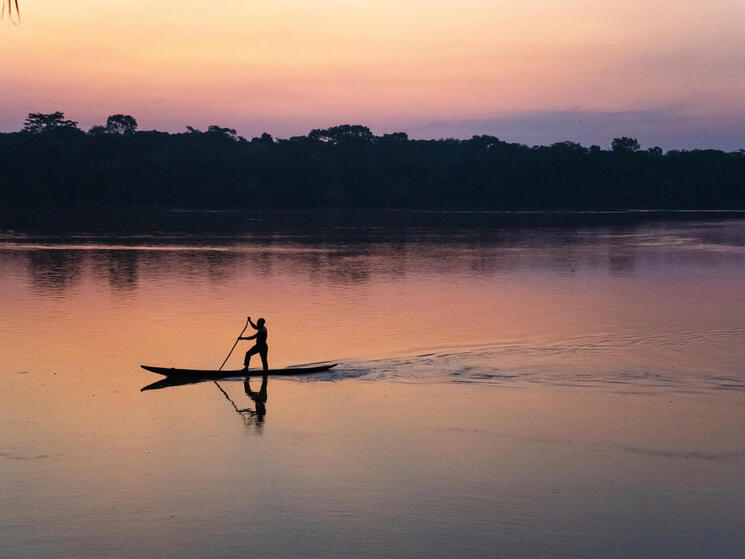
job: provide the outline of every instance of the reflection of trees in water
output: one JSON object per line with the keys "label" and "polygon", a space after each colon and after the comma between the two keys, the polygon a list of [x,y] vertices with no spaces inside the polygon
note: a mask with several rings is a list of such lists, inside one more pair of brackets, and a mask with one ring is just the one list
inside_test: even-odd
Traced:
{"label": "reflection of trees in water", "polygon": [[78,282],[85,274],[86,269],[98,280],[106,280],[113,291],[119,291],[123,290],[129,291],[137,289],[138,275],[138,252],[130,250],[87,251],[83,250],[32,250],[27,252],[27,271],[36,287],[47,290],[63,290]]}
{"label": "reflection of trees in water", "polygon": [[[452,274],[486,278],[507,273],[555,272],[560,274],[588,271],[610,274],[627,274],[636,267],[666,262],[707,264],[740,257],[735,253],[707,250],[708,246],[742,246],[745,229],[727,223],[703,225],[684,223],[653,223],[555,227],[493,227],[485,229],[387,228],[336,231],[312,232],[307,237],[303,232],[257,236],[224,234],[209,236],[178,234],[160,241],[151,236],[140,242],[151,244],[152,249],[32,250],[21,253],[36,284],[42,288],[65,289],[87,270],[115,290],[135,290],[141,281],[207,282],[216,285],[262,279],[264,284],[278,278],[315,285],[361,285],[382,280],[393,281],[413,275],[446,277]],[[157,248],[158,242],[175,244],[175,250]],[[7,252],[2,260],[9,262],[11,257]]]}
{"label": "reflection of trees in water", "polygon": [[335,259],[331,256],[327,262],[326,273],[326,277],[330,283],[345,284],[355,283],[356,284],[369,282],[371,278],[371,263],[368,258],[362,257],[338,257]]}
{"label": "reflection of trees in water", "polygon": [[83,258],[80,251],[68,250],[30,250],[27,254],[28,272],[34,285],[43,290],[62,291],[79,281],[81,275]]}
{"label": "reflection of trees in water", "polygon": [[247,259],[251,264],[250,269],[256,275],[260,277],[266,277],[270,276],[276,259],[277,254],[269,250],[263,250],[249,255]]}
{"label": "reflection of trees in water", "polygon": [[129,250],[124,251],[120,250],[114,250],[105,252],[106,265],[108,273],[108,282],[113,291],[131,291],[136,289],[138,278],[138,252]]}
{"label": "reflection of trees in water", "polygon": [[[14,213],[0,208],[0,219],[5,231],[19,232],[27,240],[18,241],[9,233],[9,243],[34,242],[38,239],[75,245],[85,231],[85,242],[120,243],[122,247],[148,245],[150,249],[40,250],[0,251],[1,265],[19,261],[39,288],[62,290],[73,284],[81,274],[90,273],[116,291],[135,290],[141,281],[191,281],[221,285],[231,282],[285,278],[298,283],[333,286],[361,285],[382,280],[393,281],[413,275],[439,277],[455,274],[484,279],[510,272],[553,272],[561,274],[586,271],[624,275],[634,268],[666,263],[707,265],[744,258],[738,251],[725,252],[726,248],[745,246],[745,229],[732,221],[692,216],[656,218],[633,215],[522,216],[487,214],[388,213],[363,215],[347,212],[330,216],[316,213],[179,213],[127,212],[84,214],[90,222],[74,218],[67,212]],[[157,249],[158,245],[174,246],[177,250]]]}
{"label": "reflection of trees in water", "polygon": [[239,253],[226,250],[194,250],[154,251],[150,250],[139,252],[139,263],[140,277],[156,278],[172,276],[189,279],[200,279],[206,277],[212,282],[220,283],[230,281],[237,275],[244,265],[244,256]]}
{"label": "reflection of trees in water", "polygon": [[244,246],[225,250],[68,250],[33,250],[28,252],[29,273],[38,287],[61,290],[74,283],[83,272],[83,263],[89,263],[91,274],[101,281],[107,281],[112,291],[135,291],[142,279],[151,280],[207,281],[213,284],[230,283],[240,276],[252,278],[295,277],[304,282],[333,285],[361,285],[381,279],[401,279],[413,273],[440,276],[466,273],[471,276],[489,276],[511,271],[546,270],[561,273],[604,268],[612,273],[626,272],[634,268],[636,247],[623,240],[605,239],[599,242],[579,243],[565,238],[555,239],[543,246],[514,246],[482,242],[475,244],[417,243],[387,245],[383,243],[349,247],[296,246],[265,249]]}
{"label": "reflection of trees in water", "polygon": [[241,259],[239,255],[233,252],[219,252],[216,251],[206,254],[206,267],[201,270],[205,270],[211,282],[222,282],[230,280],[236,274],[239,267]]}
{"label": "reflection of trees in water", "polygon": [[609,245],[608,250],[608,268],[611,274],[616,275],[622,275],[633,270],[635,266],[635,255],[633,250],[626,246],[621,246]]}

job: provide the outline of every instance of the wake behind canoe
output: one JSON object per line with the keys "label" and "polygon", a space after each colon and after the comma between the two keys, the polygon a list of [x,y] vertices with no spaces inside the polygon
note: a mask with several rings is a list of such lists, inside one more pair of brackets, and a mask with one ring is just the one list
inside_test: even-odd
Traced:
{"label": "wake behind canoe", "polygon": [[248,375],[254,376],[266,374],[274,376],[287,376],[317,373],[327,371],[336,366],[337,363],[323,365],[300,367],[293,367],[282,369],[271,369],[266,371],[260,370],[249,370],[247,374],[243,369],[235,370],[205,370],[183,369],[149,366],[147,365],[141,365],[142,368],[148,371],[170,377],[218,378],[241,377]]}

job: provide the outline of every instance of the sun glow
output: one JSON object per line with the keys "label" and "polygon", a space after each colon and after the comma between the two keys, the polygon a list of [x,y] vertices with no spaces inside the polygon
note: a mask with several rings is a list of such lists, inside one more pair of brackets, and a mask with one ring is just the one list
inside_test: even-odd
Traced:
{"label": "sun glow", "polygon": [[621,3],[580,1],[434,1],[382,2],[341,0],[201,3],[165,0],[156,3],[132,0],[56,2],[49,0],[23,4],[24,25],[2,29],[3,95],[0,99],[0,127],[16,130],[27,112],[61,110],[85,125],[97,123],[116,111],[134,114],[145,128],[183,129],[183,125],[229,124],[245,134],[270,131],[304,133],[311,127],[351,120],[382,128],[404,128],[436,120],[455,121],[543,111],[581,110],[603,112],[675,108],[740,118],[745,76],[739,70],[745,49],[740,37],[745,24],[745,11],[738,1],[722,0],[704,6],[692,1],[652,4],[638,0]]}

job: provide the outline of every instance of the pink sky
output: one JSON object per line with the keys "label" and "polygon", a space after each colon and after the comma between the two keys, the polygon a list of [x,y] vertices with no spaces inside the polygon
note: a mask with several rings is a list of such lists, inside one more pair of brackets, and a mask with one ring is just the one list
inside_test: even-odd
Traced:
{"label": "pink sky", "polygon": [[114,113],[132,113],[142,129],[183,130],[186,125],[204,128],[211,124],[234,127],[247,137],[266,131],[282,137],[344,122],[367,124],[377,132],[404,130],[417,137],[466,136],[481,132],[531,144],[569,139],[607,145],[615,135],[636,135],[643,143],[674,147],[712,146],[730,149],[745,147],[745,5],[739,0],[688,1],[524,0],[365,0],[262,1],[226,0],[219,3],[167,0],[21,0],[22,25],[0,24],[0,55],[4,66],[0,80],[0,130],[18,130],[28,112],[61,110],[86,128]]}

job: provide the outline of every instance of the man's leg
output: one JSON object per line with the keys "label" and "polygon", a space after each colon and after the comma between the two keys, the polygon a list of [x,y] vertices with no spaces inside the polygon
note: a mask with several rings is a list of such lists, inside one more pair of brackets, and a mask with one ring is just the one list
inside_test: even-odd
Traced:
{"label": "man's leg", "polygon": [[263,370],[266,371],[269,369],[268,364],[268,350],[264,350],[260,352],[261,361],[262,359]]}
{"label": "man's leg", "polygon": [[252,348],[247,351],[244,360],[244,370],[248,370],[249,365],[251,356],[259,352],[258,348],[254,345]]}

